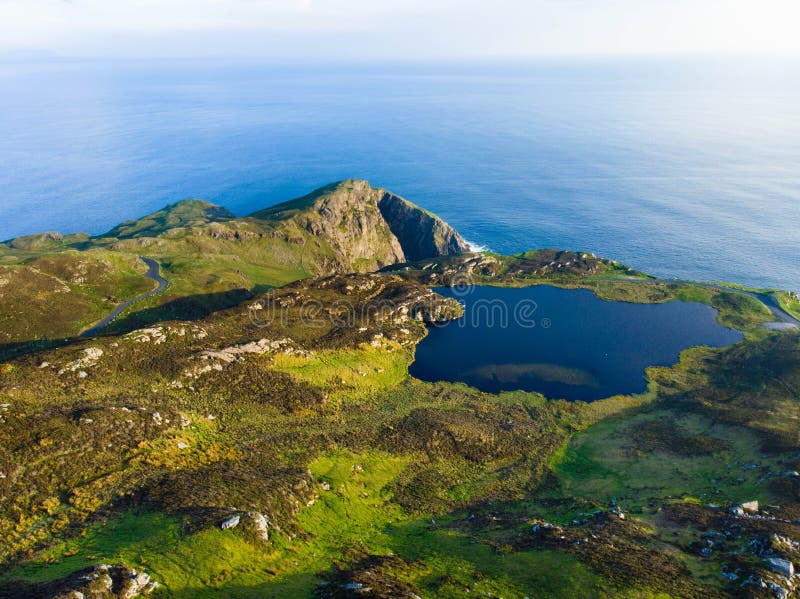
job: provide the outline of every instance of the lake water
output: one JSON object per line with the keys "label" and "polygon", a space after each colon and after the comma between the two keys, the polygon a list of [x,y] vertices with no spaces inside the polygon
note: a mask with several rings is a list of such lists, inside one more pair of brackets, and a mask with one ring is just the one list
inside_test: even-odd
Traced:
{"label": "lake water", "polygon": [[357,176],[391,189],[442,215],[471,241],[508,254],[543,246],[592,251],[660,276],[720,280],[800,290],[800,62],[765,57],[760,59],[702,60],[553,61],[526,64],[306,66],[203,61],[0,63],[0,239],[46,230],[102,232],[121,221],[151,212],[187,196],[209,199],[242,214],[294,197],[331,181]]}
{"label": "lake water", "polygon": [[645,369],[649,366],[670,366],[678,361],[680,351],[698,345],[720,347],[742,341],[743,333],[720,326],[716,321],[716,311],[707,305],[677,301],[653,305],[603,301],[587,290],[566,290],[548,286],[537,286],[520,289],[475,287],[468,290],[436,289],[438,293],[464,301],[466,313],[462,319],[429,330],[429,334],[417,347],[416,358],[409,370],[412,375],[426,381],[463,382],[487,392],[514,390],[537,391],[550,398],[591,401],[619,394],[636,394],[646,390]]}

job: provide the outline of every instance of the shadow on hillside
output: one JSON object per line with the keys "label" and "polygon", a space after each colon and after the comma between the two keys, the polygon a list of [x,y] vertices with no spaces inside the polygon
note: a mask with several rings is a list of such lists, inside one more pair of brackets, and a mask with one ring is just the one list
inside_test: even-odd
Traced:
{"label": "shadow on hillside", "polygon": [[207,294],[201,294],[179,298],[158,306],[137,311],[121,317],[112,323],[103,331],[102,335],[115,334],[123,334],[140,328],[154,325],[161,322],[178,320],[187,321],[198,320],[207,317],[216,312],[233,307],[255,296],[255,292],[241,288],[227,291]]}
{"label": "shadow on hillside", "polygon": [[69,345],[79,340],[75,338],[64,338],[60,339],[48,339],[27,341],[23,342],[0,344],[0,362],[4,362],[27,355],[55,348]]}
{"label": "shadow on hillside", "polygon": [[[35,583],[19,580],[13,580],[5,582],[0,582],[0,599],[52,599],[55,595],[71,597],[78,595],[58,594],[64,590],[59,586],[63,581],[59,580],[53,583]],[[265,585],[225,587],[224,596],[221,592],[219,596],[252,597],[259,597],[265,599],[277,599],[284,596],[282,591],[272,590],[271,585]],[[169,596],[178,599],[194,599],[197,595],[197,591],[193,589],[169,593]]]}
{"label": "shadow on hillside", "polygon": [[[124,334],[143,327],[152,326],[162,322],[179,320],[186,321],[200,320],[212,314],[235,306],[271,288],[251,290],[244,289],[236,289],[218,293],[202,294],[175,299],[162,305],[130,313],[119,318],[99,333],[98,337]],[[33,340],[13,343],[0,344],[0,362],[17,358],[60,347],[64,347],[85,341],[90,337],[77,337]]]}
{"label": "shadow on hillside", "polygon": [[0,599],[31,599],[44,598],[49,596],[53,596],[53,588],[49,585],[37,584],[19,580],[10,580],[12,581],[0,582]]}

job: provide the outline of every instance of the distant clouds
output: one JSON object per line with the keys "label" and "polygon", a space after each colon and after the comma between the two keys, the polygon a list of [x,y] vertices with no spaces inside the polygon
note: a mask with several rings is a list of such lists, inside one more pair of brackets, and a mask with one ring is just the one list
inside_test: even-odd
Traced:
{"label": "distant clouds", "polygon": [[491,0],[160,0],[0,0],[0,52],[51,52],[71,56],[247,56],[333,58],[441,58],[578,54],[614,54],[751,51],[800,53],[800,36],[796,32],[800,18],[800,0]]}

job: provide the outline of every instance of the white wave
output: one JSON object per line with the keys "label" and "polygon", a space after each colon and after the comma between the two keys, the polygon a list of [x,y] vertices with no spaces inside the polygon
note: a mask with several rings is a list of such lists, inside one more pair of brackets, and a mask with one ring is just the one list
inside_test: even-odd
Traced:
{"label": "white wave", "polygon": [[489,252],[491,251],[489,247],[485,245],[479,244],[465,239],[465,241],[469,247],[471,252],[481,253],[484,252]]}

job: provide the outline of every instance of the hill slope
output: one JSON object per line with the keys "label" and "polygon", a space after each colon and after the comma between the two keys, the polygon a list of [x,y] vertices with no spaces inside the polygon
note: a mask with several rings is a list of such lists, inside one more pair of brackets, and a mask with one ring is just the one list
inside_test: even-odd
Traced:
{"label": "hill slope", "polygon": [[185,200],[169,205],[154,213],[138,219],[127,221],[118,225],[105,234],[99,237],[104,238],[110,237],[120,239],[139,237],[153,237],[176,228],[200,226],[208,223],[228,220],[234,217],[233,213],[222,207],[203,200]]}

